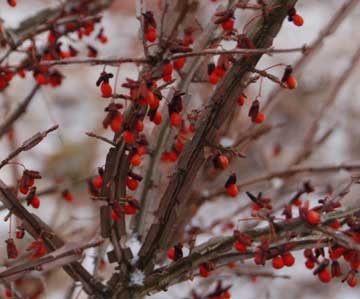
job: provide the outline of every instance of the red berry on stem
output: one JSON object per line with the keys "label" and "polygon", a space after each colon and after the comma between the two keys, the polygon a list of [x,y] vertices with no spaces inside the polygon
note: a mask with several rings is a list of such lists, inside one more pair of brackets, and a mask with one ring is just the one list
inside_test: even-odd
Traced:
{"label": "red berry on stem", "polygon": [[15,0],[9,0],[7,1],[8,3],[11,7],[15,7],[17,5],[17,1]]}
{"label": "red berry on stem", "polygon": [[34,196],[31,202],[32,207],[36,209],[39,208],[40,204],[40,200],[38,196]]}
{"label": "red berry on stem", "polygon": [[176,248],[172,247],[168,250],[168,258],[171,260],[175,260],[175,249]]}
{"label": "red berry on stem", "polygon": [[229,19],[221,23],[223,30],[228,31],[232,31],[234,27],[234,20],[231,18],[229,18]]}
{"label": "red berry on stem", "polygon": [[133,215],[136,214],[137,209],[131,205],[127,203],[126,203],[124,207],[125,214],[129,215]]}
{"label": "red berry on stem", "polygon": [[312,260],[308,259],[305,263],[305,266],[309,269],[313,269],[315,266],[314,262]]}
{"label": "red berry on stem", "polygon": [[136,124],[135,129],[137,132],[142,132],[144,129],[144,124],[142,120],[138,120]]}
{"label": "red berry on stem", "polygon": [[295,261],[295,259],[293,255],[289,252],[282,255],[282,257],[283,261],[285,266],[290,267],[294,265]]}
{"label": "red berry on stem", "polygon": [[179,58],[175,60],[174,59],[173,65],[176,70],[178,70],[182,69],[185,64],[186,60],[186,59],[184,56],[183,58]]}
{"label": "red berry on stem", "polygon": [[151,27],[150,27],[146,33],[145,36],[146,40],[150,42],[154,42],[156,40],[157,36],[156,29],[155,29]]}
{"label": "red berry on stem", "polygon": [[287,79],[286,84],[289,89],[296,89],[298,84],[296,79],[293,75],[289,75]]}
{"label": "red berry on stem", "polygon": [[209,82],[214,85],[215,85],[219,82],[220,78],[221,77],[217,77],[219,76],[213,71],[209,76]]}
{"label": "red berry on stem", "polygon": [[107,98],[111,97],[112,95],[112,88],[108,82],[103,82],[101,85],[101,89],[102,97]]}
{"label": "red berry on stem", "polygon": [[264,113],[260,112],[258,112],[255,119],[255,123],[260,124],[265,120],[265,117]]}
{"label": "red berry on stem", "polygon": [[173,112],[170,117],[170,122],[172,126],[176,127],[180,127],[182,123],[182,118],[179,113]]}
{"label": "red berry on stem", "polygon": [[284,262],[281,256],[276,256],[278,257],[274,257],[272,260],[272,265],[274,269],[280,269],[284,267]]}
{"label": "red berry on stem", "polygon": [[308,210],[307,217],[306,215],[307,219],[307,220],[310,224],[315,225],[319,224],[321,219],[320,215],[317,211],[311,210],[309,212]]}
{"label": "red berry on stem", "polygon": [[227,188],[227,192],[229,196],[234,197],[236,197],[238,193],[238,189],[236,185],[237,184],[230,184]]}
{"label": "red berry on stem", "polygon": [[99,176],[94,177],[92,181],[93,186],[98,189],[102,188],[103,183],[103,179],[102,176],[98,175]]}
{"label": "red berry on stem", "polygon": [[113,210],[112,209],[111,216],[114,221],[116,221],[120,220],[121,217]]}
{"label": "red berry on stem", "polygon": [[292,20],[293,24],[300,27],[301,26],[304,24],[304,20],[303,19],[300,15],[296,14],[293,17],[292,15]]}
{"label": "red berry on stem", "polygon": [[137,153],[133,155],[130,159],[130,163],[134,166],[135,166],[135,167],[140,165],[142,161],[141,156]]}
{"label": "red berry on stem", "polygon": [[240,96],[238,100],[238,105],[242,106],[242,104],[243,106],[246,100],[246,97],[244,95],[240,95]]}
{"label": "red berry on stem", "polygon": [[123,119],[122,115],[119,113],[118,113],[115,118],[112,119],[110,125],[111,128],[114,133],[119,133],[121,131],[121,127]]}
{"label": "red berry on stem", "polygon": [[247,245],[242,243],[238,240],[236,242],[235,240],[234,246],[237,251],[241,253],[243,253],[247,251]]}
{"label": "red berry on stem", "polygon": [[331,273],[327,270],[325,269],[323,270],[318,273],[318,277],[320,281],[324,283],[328,283],[331,279]]}
{"label": "red berry on stem", "polygon": [[124,141],[128,144],[130,144],[134,143],[135,139],[135,136],[133,132],[127,130],[127,132],[126,130],[123,134]]}
{"label": "red berry on stem", "polygon": [[355,287],[357,284],[357,278],[354,276],[350,277],[349,278],[347,281],[348,285],[351,287]]}
{"label": "red berry on stem", "polygon": [[127,187],[131,190],[133,191],[137,189],[138,185],[138,181],[129,177],[127,179]]}
{"label": "red berry on stem", "polygon": [[219,161],[221,165],[222,169],[226,169],[228,167],[229,163],[229,162],[228,158],[224,155],[220,155],[219,157]]}
{"label": "red berry on stem", "polygon": [[156,112],[153,118],[153,123],[154,121],[155,125],[160,125],[162,122],[162,116],[160,112]]}
{"label": "red berry on stem", "polygon": [[199,267],[199,272],[201,276],[205,278],[209,276],[210,273],[205,266],[206,265],[201,264]]}

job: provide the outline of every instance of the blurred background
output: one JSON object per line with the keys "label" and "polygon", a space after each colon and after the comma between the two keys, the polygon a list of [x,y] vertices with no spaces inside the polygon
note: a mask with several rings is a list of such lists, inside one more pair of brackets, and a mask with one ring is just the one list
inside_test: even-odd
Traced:
{"label": "blurred background", "polygon": [[[39,183],[39,190],[60,184],[60,189],[70,188],[74,195],[74,201],[70,203],[65,201],[59,193],[41,197],[41,206],[37,211],[29,206],[30,211],[37,214],[67,241],[82,239],[89,240],[99,236],[98,205],[90,199],[87,191],[86,178],[97,173],[97,167],[103,166],[108,146],[86,136],[85,132],[91,131],[111,138],[112,132],[102,130],[103,109],[106,105],[95,83],[104,66],[71,65],[58,67],[66,77],[61,86],[55,89],[42,87],[31,103],[26,114],[16,123],[14,139],[4,138],[0,139],[0,160],[6,157],[8,153],[27,138],[56,124],[60,125],[59,129],[30,151],[19,155],[17,161],[23,163],[27,168],[41,171],[44,178]],[[284,169],[302,148],[304,136],[312,121],[317,118],[321,106],[331,93],[334,86],[344,70],[351,64],[351,58],[360,46],[360,6],[358,4],[332,35],[326,39],[321,49],[297,76],[299,84],[297,91],[283,91],[278,102],[266,119],[267,124],[285,124],[258,140],[246,150],[247,158],[236,161],[231,166],[240,180],[272,170]],[[194,287],[199,294],[209,289],[209,283],[218,279],[224,279],[224,284],[232,285],[232,298],[273,298],[350,299],[359,297],[357,288],[352,289],[338,281],[327,285],[321,284],[304,265],[305,260],[299,251],[295,267],[274,272],[269,268],[253,267],[251,261],[238,265],[239,272],[237,276],[229,269],[207,280],[194,280],[172,287],[168,291],[157,294],[153,298],[190,298],[190,292]],[[305,161],[311,164],[344,162],[360,160],[360,145],[358,120],[360,116],[359,96],[360,92],[360,68],[356,68],[321,123],[320,133],[332,129],[330,137]],[[112,6],[103,13],[102,26],[109,40],[104,46],[92,38],[76,45],[81,51],[80,57],[86,56],[86,42],[99,49],[99,57],[139,57],[143,55],[139,35],[139,23],[136,17],[136,0],[115,0]],[[274,44],[274,48],[290,48],[310,44],[319,34],[335,13],[345,1],[341,0],[298,1],[297,10],[303,17],[305,22],[301,29],[286,20]],[[238,220],[249,215],[249,211],[229,218],[231,212],[242,207],[247,199],[243,194],[237,200],[221,199],[203,205],[187,227],[208,227],[215,221],[222,218],[240,229],[250,224]],[[0,14],[5,26],[14,28],[27,17],[46,7],[58,5],[62,1],[19,0],[15,9],[8,6],[5,0],[0,0]],[[29,73],[25,79],[16,77],[9,88],[0,93],[0,113],[2,120],[24,99],[36,82]],[[33,286],[45,286],[45,293],[38,298],[64,298],[64,294],[71,286],[71,279],[61,270],[31,276],[26,278],[34,281]],[[263,191],[270,196],[288,197],[308,178],[303,175],[299,178],[287,180],[285,186],[282,180],[273,180],[251,191]],[[350,180],[347,172],[311,177],[314,185],[319,187],[314,195],[314,199],[326,193],[327,185],[337,189]],[[197,23],[204,27],[218,5],[227,1],[200,0],[187,24]],[[279,63],[291,64],[301,57],[299,52],[262,57],[258,70]],[[105,69],[119,75],[117,91],[122,92],[121,83],[127,78],[136,78],[139,70],[138,66],[127,64],[118,68],[109,66]],[[213,88],[208,82],[191,86],[192,106],[196,106],[208,97]],[[231,133],[222,141],[226,144],[249,124],[246,105],[245,112],[237,114]],[[17,184],[13,177],[21,175],[22,169],[14,165],[1,168],[0,179],[11,185]],[[8,237],[9,223],[1,222],[0,227],[0,265],[7,265],[5,241]],[[209,231],[199,236],[197,242],[201,243],[213,235],[232,233],[224,228],[224,224],[212,226]],[[237,28],[242,28],[255,13],[238,10],[236,16]],[[273,82],[263,80],[261,101],[265,102],[271,91],[277,87]],[[345,198],[345,205],[358,206],[357,188]],[[106,256],[99,275],[107,279],[113,266],[106,264]],[[258,95],[259,82],[248,88],[247,94],[250,99]],[[89,249],[84,263],[91,272],[94,251]],[[23,252],[31,237],[27,236],[21,241],[17,241],[18,248]],[[148,9],[156,10],[160,1],[146,1]],[[136,251],[140,244],[131,237],[128,243]],[[281,77],[283,69],[275,68],[268,71]],[[281,148],[281,154],[273,158],[274,148]],[[254,277],[255,271],[274,274]],[[10,56],[8,64],[16,63],[16,57]],[[39,37],[39,44],[46,39],[45,35]],[[79,293],[79,298],[86,298],[85,293]],[[223,46],[231,48],[234,44],[228,43]],[[1,210],[1,218],[8,212]],[[145,130],[149,135],[152,127]]]}

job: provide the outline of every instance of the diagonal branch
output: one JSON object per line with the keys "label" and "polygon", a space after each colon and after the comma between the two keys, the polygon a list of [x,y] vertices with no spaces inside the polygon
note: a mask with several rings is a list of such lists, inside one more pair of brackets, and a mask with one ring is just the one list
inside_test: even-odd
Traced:
{"label": "diagonal branch", "polygon": [[[179,159],[176,172],[171,179],[167,188],[162,198],[157,212],[158,222],[152,224],[141,249],[139,253],[140,258],[139,267],[148,271],[152,270],[155,256],[160,251],[170,246],[169,241],[178,220],[178,215],[182,212],[185,207],[185,203],[190,193],[198,171],[205,160],[203,151],[208,140],[213,140],[218,130],[235,105],[238,98],[243,91],[245,87],[251,71],[260,59],[262,55],[247,58],[243,58],[237,61],[219,84],[210,101],[209,108],[202,113],[201,120],[196,129],[196,133],[191,142],[186,145]],[[257,48],[266,48],[270,46],[281,27],[283,21],[287,15],[288,7],[297,3],[293,0],[275,0],[271,2],[277,9],[273,9],[266,20],[261,20],[253,26],[252,30],[248,34]]]}

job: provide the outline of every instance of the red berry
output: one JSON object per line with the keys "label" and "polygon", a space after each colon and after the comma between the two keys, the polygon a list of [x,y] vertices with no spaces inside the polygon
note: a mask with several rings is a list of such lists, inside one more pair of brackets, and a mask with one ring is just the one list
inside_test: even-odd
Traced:
{"label": "red berry", "polygon": [[48,43],[51,44],[55,44],[57,40],[57,37],[55,32],[53,31],[49,31],[48,36]]}
{"label": "red berry", "polygon": [[258,124],[260,124],[265,120],[265,116],[262,112],[258,112],[257,114],[254,122]]}
{"label": "red berry", "polygon": [[141,155],[141,156],[146,154],[147,152],[146,146],[142,145],[139,145],[137,149],[137,154]]}
{"label": "red berry", "polygon": [[337,219],[335,219],[335,221],[329,225],[331,228],[336,229],[340,228],[341,224],[339,220]]}
{"label": "red berry", "polygon": [[224,155],[220,155],[219,158],[219,159],[222,169],[226,169],[228,167],[229,163],[229,162],[228,158]]}
{"label": "red berry", "polygon": [[230,299],[231,297],[231,295],[229,291],[228,290],[223,293],[223,298],[226,299]]}
{"label": "red berry", "polygon": [[63,194],[63,198],[68,202],[72,202],[74,199],[73,195],[70,191],[66,190],[65,191]]}
{"label": "red berry", "polygon": [[141,156],[137,153],[135,154],[131,157],[130,162],[134,167],[135,165],[135,167],[140,165],[142,161]]}
{"label": "red berry", "polygon": [[296,89],[298,84],[296,79],[293,75],[289,75],[287,79],[286,84],[289,89]]}
{"label": "red berry", "polygon": [[163,74],[166,75],[171,75],[172,73],[172,67],[171,63],[168,62],[164,64],[163,69]]}
{"label": "red berry", "polygon": [[199,267],[199,272],[201,276],[205,278],[209,276],[210,273],[205,266],[201,264]]}
{"label": "red berry", "polygon": [[168,250],[168,258],[172,260],[175,260],[175,249],[176,248],[172,247]]}
{"label": "red berry", "polygon": [[320,222],[320,218],[321,218],[319,213],[313,210],[309,210],[311,211],[308,211],[307,216],[307,220],[310,224],[315,225],[319,224]]}
{"label": "red berry", "polygon": [[29,190],[28,186],[21,186],[20,185],[19,190],[22,194],[27,194]]}
{"label": "red berry", "polygon": [[118,113],[115,118],[112,119],[110,125],[111,128],[114,133],[119,133],[121,131],[121,127],[123,119],[122,115],[119,113]]}
{"label": "red berry", "polygon": [[293,24],[300,27],[301,26],[304,24],[304,20],[303,19],[300,15],[296,14],[293,17],[292,15],[292,20]]}
{"label": "red berry", "polygon": [[137,189],[138,185],[138,181],[134,179],[128,177],[127,180],[127,187],[131,190],[133,191]]}
{"label": "red berry", "polygon": [[183,58],[179,58],[175,60],[174,59],[173,65],[176,70],[178,70],[182,69],[185,64],[186,60],[186,59],[184,56]]}
{"label": "red berry", "polygon": [[276,256],[278,257],[274,257],[272,260],[272,265],[274,269],[280,269],[284,267],[284,262],[281,256]]}
{"label": "red berry", "polygon": [[357,278],[354,276],[350,277],[347,281],[347,282],[350,287],[355,287],[357,284]]}
{"label": "red berry", "polygon": [[172,75],[170,74],[164,74],[163,76],[163,80],[166,82],[170,82],[172,79]]}
{"label": "red berry", "polygon": [[37,84],[42,85],[44,85],[48,83],[48,81],[46,77],[43,73],[38,73],[35,77],[35,78],[37,82]]}
{"label": "red berry", "polygon": [[238,193],[238,189],[236,185],[237,184],[232,184],[227,187],[227,191],[228,195],[232,197],[236,197]]}
{"label": "red berry", "polygon": [[217,66],[217,68],[216,66],[213,72],[214,73],[220,78],[221,78],[225,75],[225,71],[226,72],[224,68],[220,67]]}
{"label": "red berry", "polygon": [[295,261],[295,259],[293,255],[289,252],[282,255],[282,257],[283,261],[285,266],[290,267],[294,265]]}
{"label": "red berry", "polygon": [[111,216],[114,221],[116,221],[120,220],[121,217],[113,210],[112,209]]}
{"label": "red berry", "polygon": [[209,82],[214,85],[215,85],[219,82],[220,78],[221,77],[217,77],[219,76],[213,71],[209,76]]}
{"label": "red berry", "polygon": [[92,181],[93,186],[98,189],[102,188],[103,183],[103,179],[102,176],[98,175],[99,176],[94,177]]}
{"label": "red berry", "polygon": [[162,116],[160,112],[156,112],[153,118],[153,123],[154,121],[155,125],[160,125],[162,122]]}
{"label": "red berry", "polygon": [[313,261],[309,259],[305,262],[305,266],[309,269],[313,269],[315,265]]}
{"label": "red berry", "polygon": [[151,27],[150,27],[146,33],[145,37],[147,41],[152,42],[154,42],[156,40],[157,36],[156,29],[155,29]]}
{"label": "red berry", "polygon": [[5,297],[10,298],[12,298],[12,291],[10,289],[6,288],[5,291]]}
{"label": "red berry", "polygon": [[135,136],[133,132],[127,130],[127,132],[126,130],[123,134],[124,141],[128,144],[130,144],[134,143],[135,139]]}
{"label": "red berry", "polygon": [[170,122],[172,126],[176,127],[180,127],[182,123],[182,118],[179,113],[174,112],[174,113],[171,114],[170,118]]}
{"label": "red berry", "polygon": [[235,240],[234,246],[237,251],[241,253],[243,253],[247,251],[247,245],[242,243],[238,240],[236,242]]}
{"label": "red berry", "polygon": [[142,132],[144,129],[144,124],[142,120],[138,120],[136,124],[135,129],[137,132]]}
{"label": "red berry", "polygon": [[234,20],[231,18],[229,18],[229,19],[221,23],[223,30],[228,31],[232,31],[234,27]]}
{"label": "red berry", "polygon": [[107,98],[111,97],[112,95],[112,88],[108,82],[103,82],[101,85],[101,89],[102,97]]}
{"label": "red berry", "polygon": [[109,41],[108,40],[107,36],[103,35],[102,34],[99,38],[100,42],[104,44],[105,44]]}
{"label": "red berry", "polygon": [[320,281],[324,283],[328,283],[331,279],[331,273],[327,270],[325,269],[323,270],[318,273],[318,277]]}
{"label": "red berry", "polygon": [[246,98],[244,95],[241,95],[238,100],[238,105],[242,106],[243,105],[244,105]]}
{"label": "red berry", "polygon": [[127,203],[126,203],[124,207],[124,210],[125,214],[129,215],[133,215],[136,214],[137,209],[131,205]]}
{"label": "red berry", "polygon": [[9,0],[7,1],[8,3],[11,7],[15,7],[17,4],[16,0]]}
{"label": "red berry", "polygon": [[36,209],[39,208],[40,204],[40,200],[38,196],[34,196],[31,202],[32,207]]}

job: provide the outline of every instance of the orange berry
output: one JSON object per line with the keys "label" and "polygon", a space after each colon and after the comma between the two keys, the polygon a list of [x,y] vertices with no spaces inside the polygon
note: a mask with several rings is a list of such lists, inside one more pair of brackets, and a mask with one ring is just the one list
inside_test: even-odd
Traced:
{"label": "orange berry", "polygon": [[288,88],[291,89],[296,89],[298,84],[296,79],[293,75],[289,75],[286,82]]}
{"label": "orange berry", "polygon": [[284,262],[282,258],[283,257],[278,256],[276,258],[275,256],[272,260],[272,265],[274,269],[280,269],[284,267]]}
{"label": "orange berry", "polygon": [[254,122],[258,124],[260,124],[265,120],[265,116],[264,113],[260,112],[257,113],[257,114]]}
{"label": "orange berry", "polygon": [[331,273],[327,270],[325,269],[323,270],[318,273],[318,277],[320,281],[324,283],[328,283],[331,279]]}
{"label": "orange berry", "polygon": [[308,210],[307,217],[306,215],[307,219],[307,220],[310,224],[315,225],[319,224],[321,219],[320,215],[317,211],[311,210],[309,212]]}
{"label": "orange berry", "polygon": [[219,158],[219,159],[222,169],[226,169],[228,167],[229,163],[229,162],[228,158],[224,155],[220,155]]}
{"label": "orange berry", "polygon": [[304,20],[303,19],[300,15],[296,14],[293,17],[292,15],[292,20],[293,24],[300,27],[301,26],[304,24]]}
{"label": "orange berry", "polygon": [[94,177],[92,181],[93,186],[98,189],[102,188],[103,183],[103,179],[102,176],[98,175],[99,176]]}
{"label": "orange berry", "polygon": [[227,187],[227,191],[228,195],[232,197],[236,197],[238,193],[238,189],[236,185],[237,184],[232,184]]}
{"label": "orange berry", "polygon": [[186,60],[186,59],[184,56],[183,58],[179,58],[175,60],[174,59],[173,65],[176,70],[178,70],[182,69],[185,64]]}
{"label": "orange berry", "polygon": [[234,27],[234,20],[231,18],[229,18],[229,19],[221,23],[221,25],[223,29],[223,30],[228,31],[232,31]]}
{"label": "orange berry", "polygon": [[142,160],[140,155],[136,153],[137,154],[135,154],[131,157],[130,162],[134,167],[135,165],[135,167],[140,165],[142,161]]}
{"label": "orange berry", "polygon": [[108,82],[103,82],[101,85],[101,89],[102,97],[107,98],[111,97],[112,95],[112,88]]}
{"label": "orange berry", "polygon": [[36,209],[39,208],[40,204],[40,200],[38,196],[34,196],[34,197],[31,202],[32,207]]}
{"label": "orange berry", "polygon": [[127,187],[131,190],[133,191],[137,189],[138,185],[138,181],[134,179],[128,177],[127,180]]}
{"label": "orange berry", "polygon": [[182,123],[182,118],[179,113],[173,112],[170,116],[170,122],[172,126],[176,127],[180,127]]}
{"label": "orange berry", "polygon": [[135,139],[135,134],[132,132],[127,130],[127,132],[126,130],[123,134],[124,141],[128,144],[130,144],[134,143]]}

